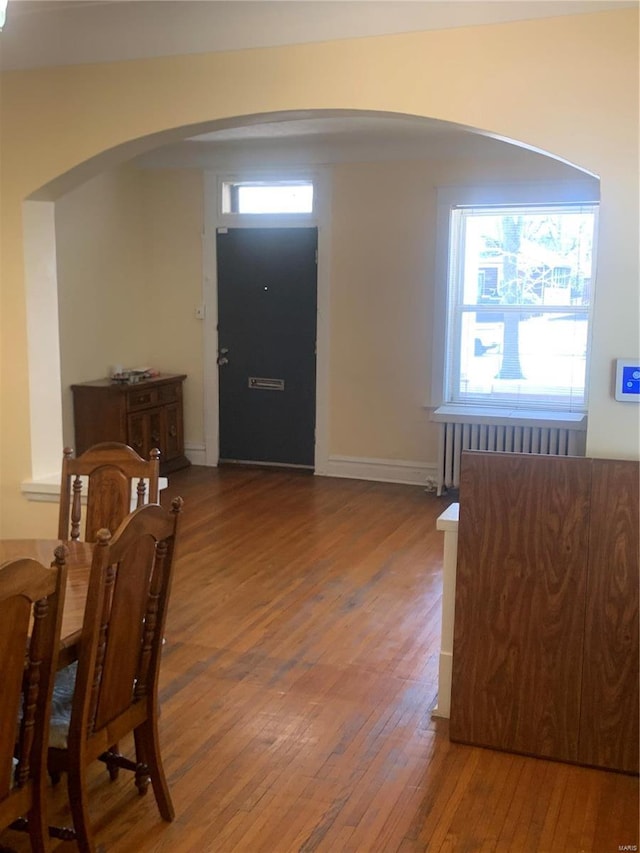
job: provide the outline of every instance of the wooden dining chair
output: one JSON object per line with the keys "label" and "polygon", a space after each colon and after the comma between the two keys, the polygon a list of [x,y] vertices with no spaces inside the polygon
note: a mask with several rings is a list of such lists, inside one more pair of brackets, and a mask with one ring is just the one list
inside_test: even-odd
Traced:
{"label": "wooden dining chair", "polygon": [[33,852],[41,853],[49,849],[46,807],[46,765],[50,709],[53,681],[57,659],[66,580],[64,548],[60,546],[56,549],[54,562],[49,569],[35,560],[24,558],[5,562],[0,568],[0,826],[28,829]]}
{"label": "wooden dining chair", "polygon": [[[54,691],[55,722],[50,727],[48,766],[54,780],[67,771],[69,797],[77,845],[82,853],[92,853],[94,846],[88,809],[87,766],[96,759],[134,772],[139,792],[144,793],[151,780],[160,814],[165,821],[173,821],[174,811],[162,764],[158,735],[158,684],[162,643],[173,571],[174,555],[182,504],[182,498],[174,498],[170,511],[154,503],[135,510],[121,525],[112,538],[108,530],[98,531],[91,569],[76,672],[64,671]],[[109,750],[109,745],[119,741],[131,731],[134,737],[135,761]]]}
{"label": "wooden dining chair", "polygon": [[[89,542],[95,542],[98,529],[104,528],[114,532],[122,521],[134,508],[145,504],[159,502],[159,467],[160,451],[156,448],[151,450],[149,460],[145,460],[126,444],[115,442],[105,442],[94,445],[76,458],[71,448],[65,448],[63,454],[58,536],[62,540],[76,540],[82,538]],[[86,501],[84,527],[82,531],[83,507]]]}

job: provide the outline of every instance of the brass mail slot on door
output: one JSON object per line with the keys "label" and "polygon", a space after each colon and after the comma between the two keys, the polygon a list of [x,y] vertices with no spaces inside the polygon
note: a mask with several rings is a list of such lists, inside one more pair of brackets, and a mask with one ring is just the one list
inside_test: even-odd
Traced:
{"label": "brass mail slot on door", "polygon": [[285,391],[285,383],[284,379],[261,378],[255,377],[249,377],[248,382],[249,389],[255,389],[279,391]]}

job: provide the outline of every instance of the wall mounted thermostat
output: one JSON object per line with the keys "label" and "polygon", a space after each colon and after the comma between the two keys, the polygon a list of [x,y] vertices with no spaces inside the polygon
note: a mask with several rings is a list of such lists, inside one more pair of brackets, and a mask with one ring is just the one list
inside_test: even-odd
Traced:
{"label": "wall mounted thermostat", "polygon": [[640,402],[640,359],[632,360],[618,359],[616,363],[615,398],[617,401]]}

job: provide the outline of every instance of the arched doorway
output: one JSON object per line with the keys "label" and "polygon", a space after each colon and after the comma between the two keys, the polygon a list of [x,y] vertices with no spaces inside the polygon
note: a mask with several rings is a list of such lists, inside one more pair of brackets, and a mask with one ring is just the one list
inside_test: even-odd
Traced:
{"label": "arched doorway", "polygon": [[[376,182],[389,182],[391,192],[398,192],[403,179],[389,179],[393,163],[415,161],[427,150],[451,156],[452,147],[459,146],[460,158],[478,157],[478,152],[520,153],[531,161],[543,156],[445,122],[396,115],[346,111],[314,111],[303,113],[285,113],[245,117],[193,127],[174,129],[151,139],[139,140],[81,166],[36,192],[26,206],[38,205],[37,219],[49,221],[47,240],[54,249],[56,240],[52,211],[46,198],[65,198],[67,188],[100,174],[106,163],[132,161],[128,154],[153,145],[153,149],[136,162],[141,168],[161,170],[161,157],[168,157],[169,168],[194,168],[194,146],[210,143],[218,162],[212,170],[203,150],[198,150],[200,172],[216,175],[238,167],[238,161],[228,160],[229,148],[241,146],[245,158],[243,168],[255,169],[256,158],[282,174],[284,159],[290,164],[293,151],[301,164],[317,169],[328,167],[319,163],[331,153],[331,169],[344,171],[373,159],[381,165],[376,174],[363,182],[367,193],[376,193]],[[331,330],[330,272],[333,262],[331,253],[333,216],[323,219],[324,241],[319,248],[320,287],[319,292],[319,377],[316,469],[319,473],[390,478],[424,478],[426,461],[415,452],[394,465],[389,451],[377,449],[339,453],[329,447],[331,395],[329,373]],[[215,313],[207,312],[204,324],[201,386],[193,391],[202,401],[196,417],[204,417],[204,436],[190,448],[196,461],[214,465],[217,460],[217,391],[215,355],[218,349]],[[55,421],[56,403],[38,389],[56,387],[55,363],[50,314],[46,323],[50,345],[41,347],[43,356],[30,352],[34,373],[47,371],[47,382],[32,382],[32,428],[36,437],[46,409],[47,419]],[[56,472],[62,432],[48,429],[46,436],[34,440],[33,469],[35,478]],[[204,259],[201,274],[202,300],[211,307],[217,296],[208,245],[217,222],[214,216],[204,223]],[[57,300],[57,282],[32,280],[30,274],[28,290],[42,306],[43,283],[52,306]],[[398,194],[396,211],[388,211],[387,231],[405,214],[407,205]],[[205,180],[205,211],[217,210],[217,202]],[[375,389],[368,389],[369,397],[354,416],[362,418],[365,410],[372,412]],[[337,345],[343,359],[349,356],[344,330]],[[374,359],[380,344],[370,337],[365,343]],[[560,173],[571,168],[555,159],[547,160]],[[35,331],[29,338],[42,344],[48,337]],[[121,359],[105,356],[103,368]],[[62,344],[64,350],[72,338],[65,334]],[[59,373],[56,385],[69,384]],[[30,322],[37,322],[37,312],[30,311]],[[309,139],[317,150],[310,155]],[[415,430],[413,448],[420,443]],[[193,299],[190,311],[202,301]],[[342,386],[337,398],[348,393]],[[166,139],[171,147],[157,145]],[[186,134],[188,141],[174,142]],[[344,424],[337,423],[337,431],[344,430]],[[58,404],[62,420],[64,404]],[[209,139],[196,139],[206,133]],[[343,289],[337,288],[339,301]]]}

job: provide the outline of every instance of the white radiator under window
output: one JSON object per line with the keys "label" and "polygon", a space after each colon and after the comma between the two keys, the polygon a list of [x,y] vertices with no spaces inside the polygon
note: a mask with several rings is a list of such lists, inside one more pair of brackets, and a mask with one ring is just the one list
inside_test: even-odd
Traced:
{"label": "white radiator under window", "polygon": [[444,489],[459,487],[461,454],[464,449],[564,456],[584,456],[585,450],[586,415],[563,415],[551,420],[548,415],[523,419],[522,414],[496,417],[484,414],[474,419],[473,413],[453,415],[451,407],[442,406],[433,413],[432,419],[441,422],[441,432],[439,446],[437,495],[441,494]]}

